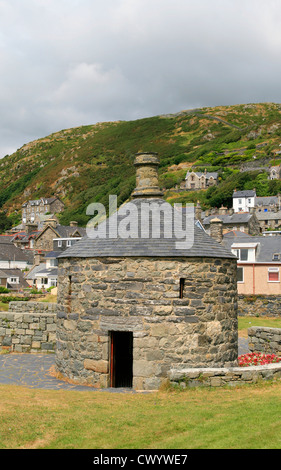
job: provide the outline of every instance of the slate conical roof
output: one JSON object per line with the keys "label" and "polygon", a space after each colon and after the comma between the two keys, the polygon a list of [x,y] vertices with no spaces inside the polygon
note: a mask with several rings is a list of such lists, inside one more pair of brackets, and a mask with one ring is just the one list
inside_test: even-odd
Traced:
{"label": "slate conical roof", "polygon": [[[160,196],[162,195],[158,185],[157,175],[158,159],[155,154],[137,154],[135,162],[137,169],[137,186],[132,195],[133,199],[129,203],[125,204],[115,213],[101,223],[98,228],[99,237],[92,238],[92,234],[88,230],[86,236],[62,253],[58,258],[87,258],[110,257],[196,257],[235,258],[231,251],[206,234],[204,230],[196,225],[193,215],[189,210],[178,212]],[[146,211],[153,206],[155,211]]]}

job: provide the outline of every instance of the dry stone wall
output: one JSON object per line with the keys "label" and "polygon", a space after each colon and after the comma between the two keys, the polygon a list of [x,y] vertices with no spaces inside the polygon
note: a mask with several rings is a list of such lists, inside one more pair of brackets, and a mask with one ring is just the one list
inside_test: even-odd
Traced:
{"label": "dry stone wall", "polygon": [[262,352],[268,354],[272,353],[277,355],[281,355],[281,328],[257,327],[254,326],[248,329],[249,349],[253,352]]}
{"label": "dry stone wall", "polygon": [[56,318],[57,304],[53,303],[35,302],[10,302],[9,307],[9,311],[5,312],[0,312],[0,346],[14,352],[55,352],[56,346]]}
{"label": "dry stone wall", "polygon": [[241,295],[241,293],[238,297],[238,314],[242,316],[281,316],[281,295]]}

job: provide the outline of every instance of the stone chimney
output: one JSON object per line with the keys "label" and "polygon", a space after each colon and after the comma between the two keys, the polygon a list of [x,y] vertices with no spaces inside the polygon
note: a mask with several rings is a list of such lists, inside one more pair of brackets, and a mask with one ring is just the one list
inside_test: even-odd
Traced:
{"label": "stone chimney", "polygon": [[34,265],[38,266],[41,262],[43,262],[45,257],[44,254],[40,253],[41,252],[36,252],[34,255]]}
{"label": "stone chimney", "polygon": [[45,226],[49,226],[48,225],[54,228],[56,228],[57,224],[57,220],[55,219],[49,219],[45,221]]}
{"label": "stone chimney", "polygon": [[250,207],[249,210],[250,215],[251,214],[255,214],[256,212],[256,208],[254,207]]}
{"label": "stone chimney", "polygon": [[71,221],[70,223],[70,227],[78,227],[78,222],[74,221]]}
{"label": "stone chimney", "polygon": [[159,161],[157,153],[139,153],[135,155],[135,160],[134,164],[136,168],[136,187],[132,194],[132,198],[163,198],[163,192],[159,189],[158,172]]}
{"label": "stone chimney", "polygon": [[229,215],[233,215],[234,213],[234,208],[230,208],[229,211]]}
{"label": "stone chimney", "polygon": [[200,204],[200,203],[201,202],[197,201],[197,205],[195,209],[195,218],[200,221],[201,221],[202,217],[201,218],[202,214],[202,210]]}
{"label": "stone chimney", "polygon": [[33,232],[38,230],[38,225],[36,224],[31,223],[27,223],[25,227],[26,229],[27,234],[29,235]]}
{"label": "stone chimney", "polygon": [[219,209],[219,215],[226,215],[227,213],[227,207],[225,207],[222,205]]}
{"label": "stone chimney", "polygon": [[222,221],[218,218],[215,218],[210,220],[210,236],[216,240],[217,242],[221,243],[223,239],[223,225]]}

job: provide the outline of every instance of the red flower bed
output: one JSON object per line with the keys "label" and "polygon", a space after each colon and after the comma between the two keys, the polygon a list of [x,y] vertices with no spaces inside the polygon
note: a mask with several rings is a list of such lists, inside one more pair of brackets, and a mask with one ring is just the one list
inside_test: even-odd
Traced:
{"label": "red flower bed", "polygon": [[238,363],[240,367],[255,366],[260,365],[264,365],[268,364],[281,362],[281,358],[274,354],[251,353],[250,353],[246,354],[245,354],[238,357]]}

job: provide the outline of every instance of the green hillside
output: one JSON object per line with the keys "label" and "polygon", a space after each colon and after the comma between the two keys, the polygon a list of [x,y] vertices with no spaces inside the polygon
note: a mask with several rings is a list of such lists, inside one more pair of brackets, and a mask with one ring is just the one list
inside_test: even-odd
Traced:
{"label": "green hillside", "polygon": [[[233,189],[249,189],[256,188],[258,195],[272,195],[281,190],[281,182],[268,180],[266,170],[269,166],[281,163],[280,145],[281,141],[281,104],[262,103],[224,107],[204,108],[132,121],[109,122],[63,130],[46,137],[24,145],[13,154],[0,160],[0,211],[5,212],[15,223],[20,217],[22,203],[27,200],[56,195],[65,203],[66,208],[60,219],[63,224],[76,219],[82,226],[87,223],[86,208],[92,202],[100,202],[107,206],[109,194],[117,194],[119,205],[127,200],[135,185],[134,154],[141,151],[148,152],[158,152],[160,159],[160,184],[165,190],[165,198],[171,202],[196,202],[199,198],[204,208],[224,204],[230,206]],[[201,192],[178,192],[173,190],[184,178],[188,167],[200,170],[218,171],[220,184],[216,187]]]}

